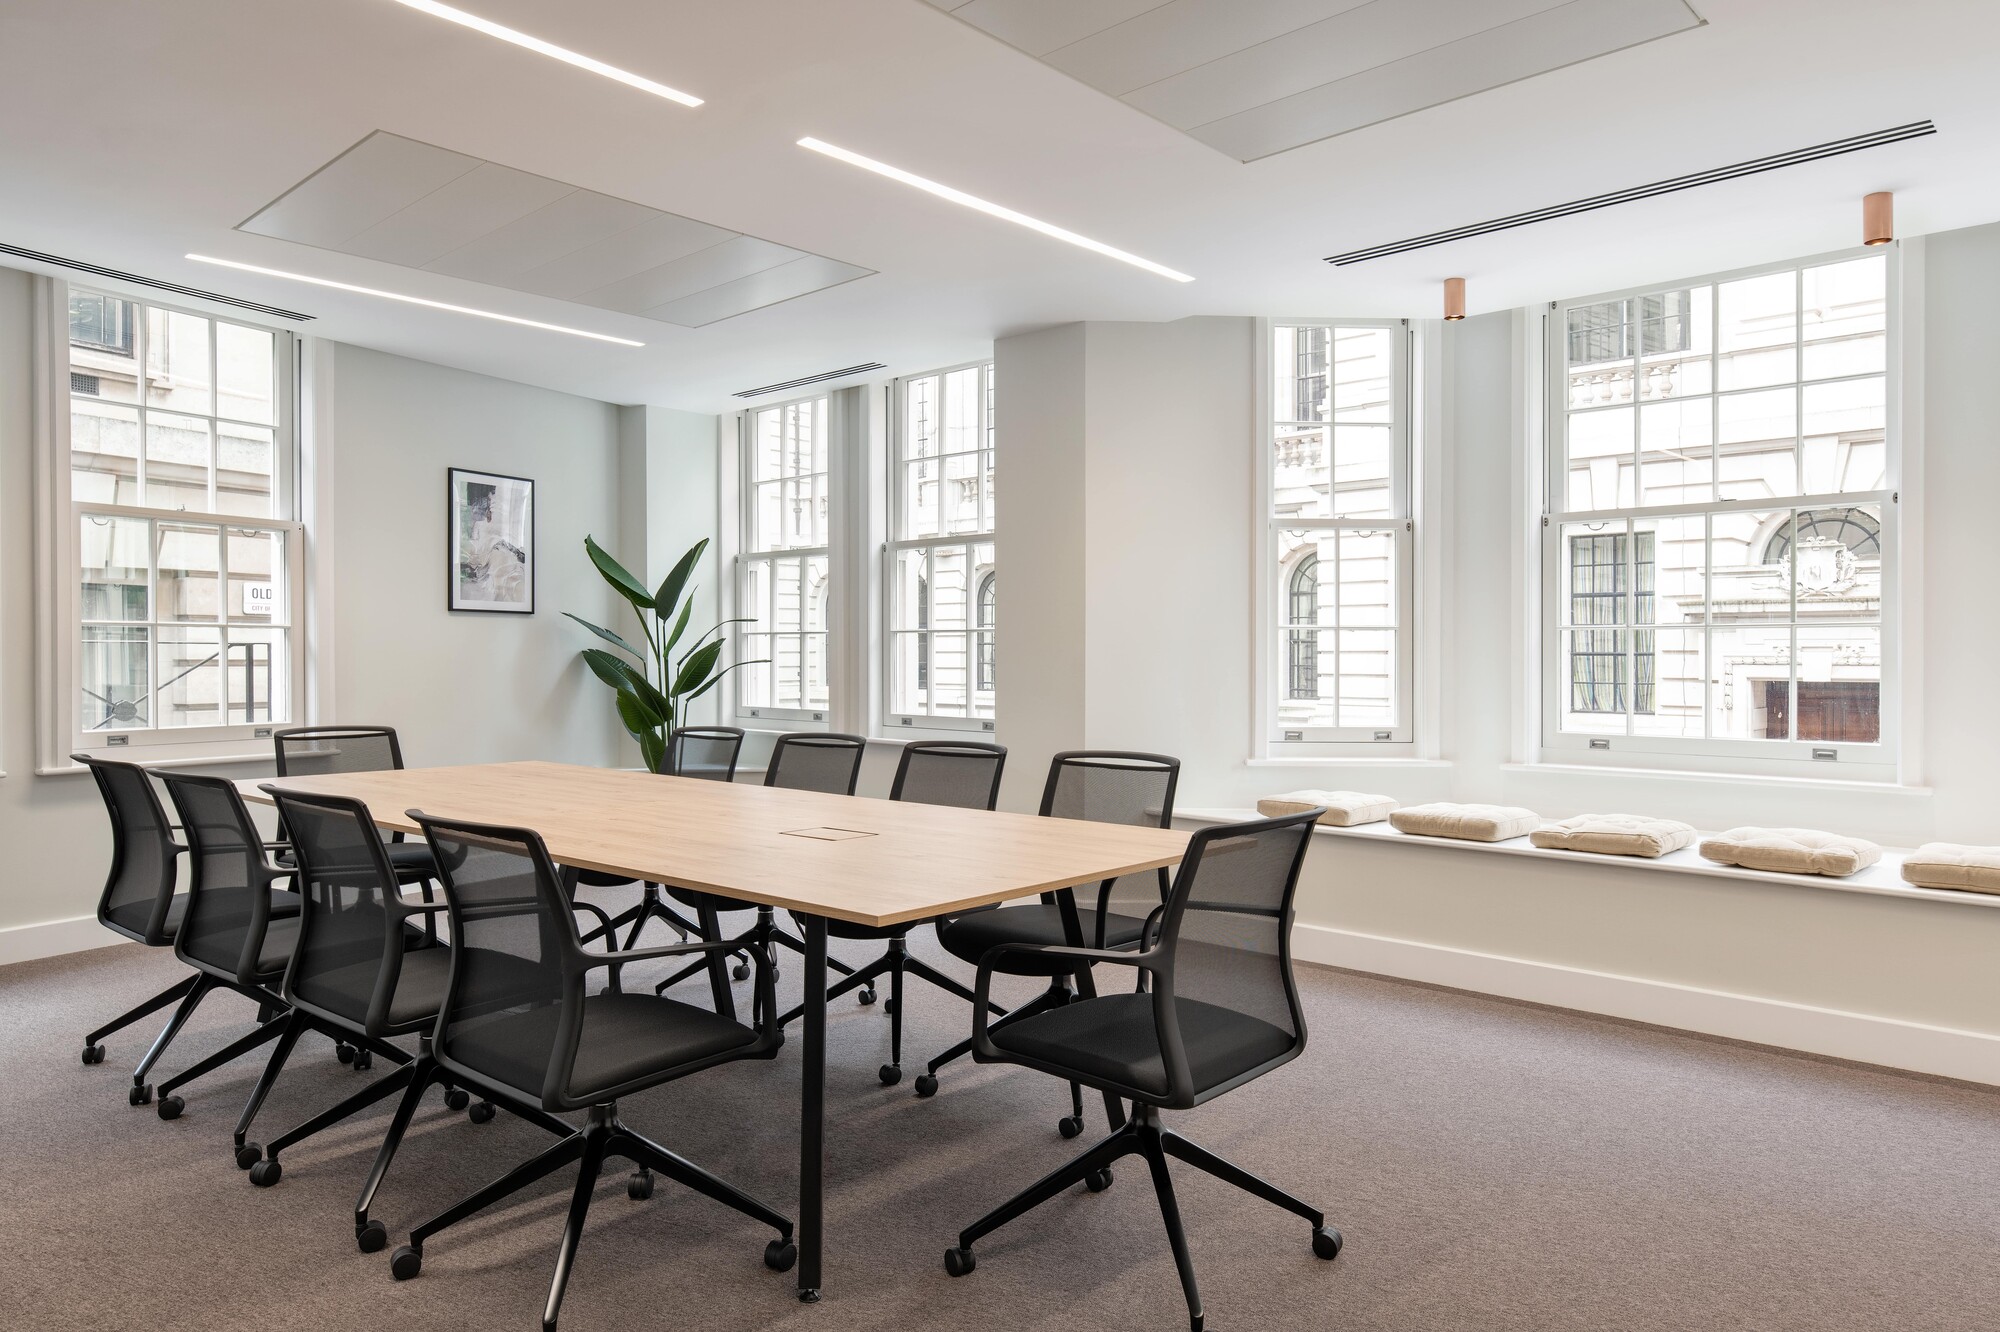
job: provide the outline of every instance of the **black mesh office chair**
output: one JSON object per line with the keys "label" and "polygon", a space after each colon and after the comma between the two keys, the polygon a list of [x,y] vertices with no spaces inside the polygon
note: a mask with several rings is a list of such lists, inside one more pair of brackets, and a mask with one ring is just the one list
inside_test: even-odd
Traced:
{"label": "black mesh office chair", "polygon": [[[342,797],[290,794],[267,785],[292,836],[303,903],[299,941],[283,985],[297,1031],[317,1030],[399,1063],[395,1070],[273,1140],[260,1154],[254,1142],[239,1149],[238,1162],[260,1188],[276,1184],[282,1176],[280,1152],[394,1094],[402,1093],[386,1135],[355,1206],[355,1233],[360,1250],[370,1252],[386,1247],[387,1229],[367,1214],[424,1093],[433,1084],[443,1085],[448,1108],[467,1111],[476,1124],[492,1119],[496,1102],[487,1099],[471,1106],[468,1092],[443,1073],[425,1042],[413,1061],[388,1040],[433,1029],[447,986],[453,950],[411,922],[426,914],[444,911],[444,904],[414,904],[403,899],[386,846],[363,802]],[[563,1137],[572,1126],[516,1099],[497,1103]],[[295,1036],[287,1032],[271,1059],[272,1076]],[[522,967],[517,978],[526,991],[539,980],[532,968]]]}
{"label": "black mesh office chair", "polygon": [[[994,809],[1007,752],[1003,746],[978,742],[938,741],[905,744],[888,798],[929,804],[988,810]],[[860,1003],[873,1003],[877,997],[873,982],[886,972],[890,978],[891,1060],[880,1067],[877,1075],[884,1086],[900,1081],[901,1020],[904,976],[915,976],[971,1002],[973,991],[907,951],[907,933],[920,921],[879,928],[830,919],[826,927],[830,938],[887,941],[887,950],[877,959],[843,977],[827,991],[829,1000],[858,988]],[[781,1021],[787,1024],[804,1012],[802,1004],[786,1013]]]}
{"label": "black mesh office chair", "polygon": [[[176,956],[206,977],[209,989],[228,989],[259,1003],[260,1021],[255,1029],[159,1085],[156,1111],[161,1119],[178,1119],[185,1106],[174,1090],[284,1034],[287,1028],[286,1005],[277,990],[299,934],[298,898],[285,893],[286,915],[273,911],[274,885],[292,878],[292,871],[267,860],[268,849],[234,785],[226,779],[183,773],[161,773],[186,838],[190,880],[187,903],[175,941]],[[258,1096],[239,1119],[235,1137],[240,1148]]]}
{"label": "black mesh office chair", "polygon": [[[447,1076],[497,1099],[535,1103],[548,1113],[588,1110],[587,1125],[415,1229],[392,1257],[392,1273],[399,1281],[419,1275],[426,1239],[565,1166],[580,1163],[542,1327],[554,1329],[599,1171],[607,1157],[622,1156],[641,1167],[627,1188],[637,1198],[649,1193],[654,1170],[777,1230],[764,1259],[773,1270],[786,1271],[797,1260],[791,1220],[628,1127],[618,1119],[616,1100],[713,1066],[748,1058],[771,1058],[782,1043],[782,1032],[772,1021],[774,994],[768,950],[758,945],[754,1028],[662,996],[622,994],[619,971],[632,962],[736,948],[734,940],[599,954],[582,949],[567,895],[540,836],[529,830],[449,822],[411,811],[434,849],[442,869],[455,957],[433,1040],[433,1053]],[[608,969],[608,989],[588,994],[586,977]]]}
{"label": "black mesh office chair", "polygon": [[[853,796],[866,744],[862,737],[838,733],[796,733],[778,737],[765,771],[764,786]],[[757,930],[767,930],[772,941],[803,955],[804,941],[774,925],[771,911],[737,899],[671,886],[667,891],[676,901],[695,911],[701,923],[692,933],[705,940],[721,938],[719,918],[724,913],[754,909],[759,911]],[[715,956],[694,963],[655,986],[658,994],[702,971],[708,971],[718,1013],[733,1014],[733,1003],[722,977],[723,958]],[[747,955],[731,974],[738,981],[749,975]],[[849,975],[854,968],[829,957],[828,967]]]}
{"label": "black mesh office chair", "polygon": [[[397,733],[392,727],[321,725],[282,729],[274,733],[277,777],[305,777],[345,773],[399,770],[405,767]],[[400,883],[434,883],[437,873],[429,849],[420,842],[406,842],[403,832],[392,832],[387,851]]]}
{"label": "black mesh office chair", "polygon": [[[669,733],[665,774],[704,780],[733,782],[745,731],[725,726],[679,727]],[[684,938],[700,933],[700,927],[667,905],[657,884],[644,883],[640,902],[611,919],[609,927],[591,931],[582,938],[586,945],[607,936],[607,947],[616,945],[616,929],[629,927],[623,947],[633,949],[646,924],[656,918],[669,924]],[[624,886],[633,880],[600,871],[582,870],[575,872],[576,881],[583,886],[604,887]]]}
{"label": "black mesh office chair", "polygon": [[[184,851],[145,770],[136,764],[107,760],[80,753],[70,757],[90,769],[103,799],[111,822],[113,852],[110,869],[97,908],[98,921],[109,930],[151,947],[172,947],[186,904],[186,895],[176,893],[177,857]],[[181,1005],[136,1067],[129,1096],[132,1105],[146,1104],[153,1096],[145,1077],[210,988],[202,973],[196,972],[86,1036],[80,1060],[89,1066],[104,1062],[103,1039],[171,1004]]]}
{"label": "black mesh office chair", "polygon": [[1203,829],[1191,839],[1170,895],[1142,952],[1002,943],[978,972],[977,993],[983,1000],[1008,953],[1135,967],[1152,978],[1151,990],[1073,1002],[1000,1028],[975,1009],[974,1052],[977,1061],[1013,1063],[1086,1084],[1134,1102],[1133,1118],[1109,1137],[964,1230],[944,1258],[947,1273],[961,1277],[974,1269],[973,1243],[1081,1181],[1094,1193],[1110,1186],[1112,1162],[1132,1153],[1146,1157],[1195,1332],[1203,1332],[1204,1314],[1166,1160],[1173,1157],[1310,1221],[1313,1253],[1326,1260],[1337,1256],[1343,1241],[1317,1209],[1161,1126],[1160,1110],[1192,1108],[1244,1085],[1298,1056],[1306,1045],[1306,1029],[1295,986],[1289,947],[1298,874],[1320,809],[1282,818]]}
{"label": "black mesh office chair", "polygon": [[[1164,755],[1122,751],[1069,751],[1053,756],[1039,811],[1042,816],[1163,828],[1170,827],[1180,762]],[[1035,904],[997,906],[938,920],[935,926],[943,948],[976,967],[993,947],[1005,943],[1124,949],[1136,945],[1146,924],[1143,918],[1110,912],[1109,903],[1121,879],[1100,882],[1092,911],[1080,915],[1072,890],[1043,894]],[[1045,992],[991,1024],[993,1031],[1094,993],[1089,967],[1067,959],[1010,952],[998,961],[1001,974],[1048,978]],[[919,1097],[933,1096],[938,1088],[937,1072],[972,1049],[970,1037],[932,1059],[913,1085]],[[1124,877],[1136,889],[1165,903],[1171,885],[1167,869]],[[1077,1137],[1084,1129],[1080,1084],[1071,1082],[1072,1113],[1058,1122],[1063,1137]],[[1114,1128],[1123,1116],[1113,1113]]]}

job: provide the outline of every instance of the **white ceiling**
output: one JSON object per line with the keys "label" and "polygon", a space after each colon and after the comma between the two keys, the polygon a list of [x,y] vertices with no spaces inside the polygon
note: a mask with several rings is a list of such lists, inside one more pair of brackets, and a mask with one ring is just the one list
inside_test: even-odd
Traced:
{"label": "white ceiling", "polygon": [[[1693,0],[1706,25],[1244,165],[917,0],[459,0],[476,12],[708,99],[689,110],[382,0],[0,1],[0,240],[316,314],[314,333],[610,400],[726,410],[733,390],[874,359],[904,373],[981,356],[997,335],[1077,319],[1165,320],[1196,314],[1431,315],[1444,277],[1466,275],[1474,313],[1845,247],[1857,238],[1859,196],[1891,188],[1905,235],[2000,220],[2000,180],[1989,147],[2000,140],[2000,86],[1989,66],[2000,41],[2000,3],[1969,0]],[[233,229],[295,183],[376,129],[878,273],[696,329]],[[1941,132],[1925,139],[1337,270],[1322,256],[1926,118]],[[1176,284],[797,148],[810,134],[1195,275]],[[190,251],[638,339],[645,348],[623,348],[186,262]]]}

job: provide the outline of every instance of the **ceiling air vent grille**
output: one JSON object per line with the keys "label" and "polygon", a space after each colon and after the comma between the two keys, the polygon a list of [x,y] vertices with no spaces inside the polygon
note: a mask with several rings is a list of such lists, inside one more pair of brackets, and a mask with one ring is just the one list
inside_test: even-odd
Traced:
{"label": "ceiling air vent grille", "polygon": [[1329,256],[1325,261],[1340,267],[1640,200],[1926,136],[1938,133],[1932,121],[1926,120],[1587,198],[1447,230]]}
{"label": "ceiling air vent grille", "polygon": [[733,395],[741,399],[746,399],[884,369],[885,363],[871,362],[737,392]]}
{"label": "ceiling air vent grille", "polygon": [[73,270],[116,281],[150,288],[293,321],[311,321],[315,316],[287,309],[231,297],[214,292],[150,278],[98,265],[32,250],[0,242],[0,253]]}

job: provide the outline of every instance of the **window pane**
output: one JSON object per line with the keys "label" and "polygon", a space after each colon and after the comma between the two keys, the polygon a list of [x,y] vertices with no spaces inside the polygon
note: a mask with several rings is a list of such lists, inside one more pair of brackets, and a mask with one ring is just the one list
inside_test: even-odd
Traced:
{"label": "window pane", "polygon": [[226,323],[216,324],[218,390],[216,415],[246,422],[272,424],[275,419],[275,338],[271,331]]}
{"label": "window pane", "polygon": [[1885,378],[1872,377],[1807,386],[1803,389],[1802,454],[1804,493],[1815,494],[1873,490],[1883,485],[1886,456]]}
{"label": "window pane", "polygon": [[1571,415],[1568,420],[1568,452],[1571,480],[1571,509],[1604,509],[1628,507],[1634,503],[1634,461],[1636,417],[1631,407],[1620,407]]}
{"label": "window pane", "polygon": [[144,627],[84,625],[81,640],[81,690],[79,725],[87,732],[150,727],[150,630]]}
{"label": "window pane", "polygon": [[288,636],[284,629],[230,628],[223,678],[226,695],[227,723],[240,725],[288,721],[289,717],[287,648]]}
{"label": "window pane", "polygon": [[1799,493],[1796,445],[1797,423],[1797,393],[1792,387],[1776,390],[1723,396],[1718,400],[1719,490],[1722,499],[1751,499]]}
{"label": "window pane", "polygon": [[1700,628],[1684,629],[1635,630],[1633,639],[1635,684],[1632,733],[1636,735],[1700,738],[1705,734],[1703,653],[1706,636]]}
{"label": "window pane", "polygon": [[225,422],[218,424],[216,488],[216,510],[221,513],[252,517],[274,517],[275,456],[273,434],[271,429]]}
{"label": "window pane", "polygon": [[1340,423],[1390,423],[1393,418],[1393,362],[1395,333],[1389,328],[1340,328],[1334,332],[1334,419]]}
{"label": "window pane", "polygon": [[1323,422],[1329,419],[1330,410],[1328,372],[1329,343],[1332,330],[1316,326],[1295,327],[1280,325],[1273,328],[1273,419],[1280,422]]}
{"label": "window pane", "polygon": [[1798,671],[1793,698],[1792,730],[1795,740],[1816,742],[1879,743],[1880,737],[1881,629],[1875,626],[1833,626],[1802,623],[1797,630]]}
{"label": "window pane", "polygon": [[198,316],[150,307],[146,308],[146,403],[183,412],[209,414],[214,410],[211,377],[211,322]]}
{"label": "window pane", "polygon": [[1337,637],[1339,714],[1338,725],[1351,727],[1390,726],[1395,722],[1394,696],[1396,636],[1392,630],[1342,630],[1324,637]]}
{"label": "window pane", "polygon": [[1713,404],[1708,398],[1647,404],[1639,409],[1640,453],[1639,505],[1675,505],[1710,501],[1713,497]]}
{"label": "window pane", "polygon": [[926,376],[906,382],[905,391],[905,428],[902,443],[904,459],[934,458],[941,450],[942,423],[941,382],[939,376]]}
{"label": "window pane", "polygon": [[739,639],[742,659],[746,664],[734,673],[744,705],[754,707],[768,706],[770,702],[771,676],[768,661],[771,649],[769,635],[751,632],[742,634]]}
{"label": "window pane", "polygon": [[1635,609],[1634,623],[1668,625],[1700,622],[1705,618],[1707,516],[1698,514],[1671,518],[1635,520],[1635,596],[1640,600]]}
{"label": "window pane", "polygon": [[1630,630],[1605,628],[1580,628],[1564,631],[1561,636],[1562,704],[1561,729],[1567,732],[1594,734],[1627,734],[1634,662],[1631,657],[1633,638]]}
{"label": "window pane", "polygon": [[220,532],[216,527],[162,522],[154,527],[157,617],[161,621],[203,621],[212,623],[220,620],[221,602],[219,583]]}
{"label": "window pane", "polygon": [[145,520],[85,514],[80,522],[79,557],[82,573],[81,617],[86,621],[149,621],[150,600],[148,592],[150,523]]}
{"label": "window pane", "polygon": [[138,307],[132,302],[105,295],[72,289],[70,293],[70,359],[72,392],[111,401],[134,404],[137,400],[136,329]]}
{"label": "window pane", "polygon": [[1712,632],[1709,648],[1713,678],[1710,694],[1712,736],[1735,739],[1790,739],[1792,629],[1788,624],[1719,626]]}
{"label": "window pane", "polygon": [[211,510],[209,489],[211,450],[210,424],[206,419],[173,415],[156,411],[147,413],[145,428],[146,467],[143,502],[149,507],[204,512]]}
{"label": "window pane", "polygon": [[229,580],[228,615],[231,620],[254,624],[282,625],[288,623],[288,610],[284,593],[284,539],[281,533],[233,528],[226,530],[225,540]]}
{"label": "window pane", "polygon": [[1364,517],[1385,516],[1392,512],[1391,475],[1392,430],[1387,426],[1341,426],[1334,428],[1334,517]]}
{"label": "window pane", "polygon": [[141,503],[139,480],[140,435],[137,410],[74,396],[71,401],[72,498],[79,502],[135,505]]}
{"label": "window pane", "polygon": [[1804,369],[1807,379],[1883,372],[1886,367],[1886,262],[1880,255],[1804,270],[1803,304]]}
{"label": "window pane", "polygon": [[1302,517],[1317,518],[1331,517],[1332,455],[1330,432],[1326,427],[1278,426],[1275,432],[1273,446],[1273,515],[1282,518]]}
{"label": "window pane", "polygon": [[[1393,625],[1395,621],[1395,535],[1387,531],[1341,531],[1334,543],[1339,555],[1335,563],[1337,608],[1336,623],[1344,628]],[[1327,588],[1326,563],[1320,563],[1323,600]]]}
{"label": "window pane", "polygon": [[159,628],[156,658],[158,710],[157,726],[170,728],[223,725],[221,654],[221,635],[218,629],[165,624]]}
{"label": "window pane", "polygon": [[1747,619],[1789,619],[1791,612],[1791,590],[1775,566],[1792,539],[1791,512],[1781,511],[1728,511],[1715,513],[1710,519],[1709,586],[1713,614],[1719,622]]}
{"label": "window pane", "polygon": [[979,367],[975,366],[951,372],[944,377],[945,409],[944,452],[951,453],[979,450],[985,443],[979,432],[979,418],[982,405],[979,390]]}
{"label": "window pane", "polygon": [[1719,344],[1718,353],[1719,388],[1726,390],[1792,383],[1797,378],[1797,273],[1786,271],[1718,285]]}

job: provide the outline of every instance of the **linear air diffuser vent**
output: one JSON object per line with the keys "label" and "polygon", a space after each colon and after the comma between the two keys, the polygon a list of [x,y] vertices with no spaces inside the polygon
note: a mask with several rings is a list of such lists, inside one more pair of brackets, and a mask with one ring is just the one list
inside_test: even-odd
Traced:
{"label": "linear air diffuser vent", "polygon": [[1622,204],[1921,137],[1938,133],[1932,121],[1926,120],[1574,201],[1327,257],[1325,262],[1345,266]]}
{"label": "linear air diffuser vent", "polygon": [[809,385],[884,369],[884,363],[871,362],[737,392],[733,396],[745,399]]}
{"label": "linear air diffuser vent", "polygon": [[89,263],[35,251],[0,242],[0,253],[69,269],[122,282],[151,288],[294,321],[311,321],[315,316],[138,275]]}

